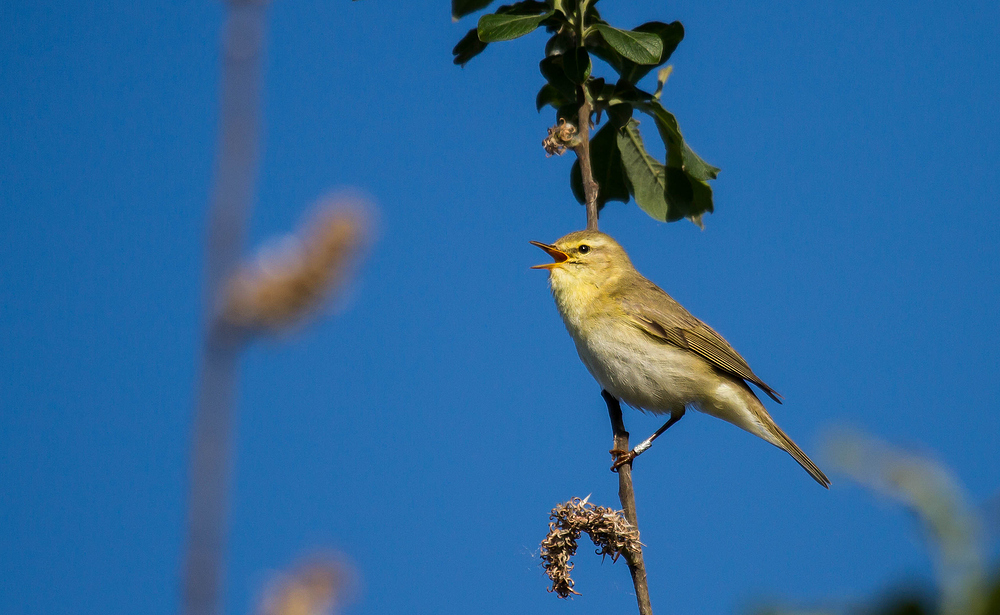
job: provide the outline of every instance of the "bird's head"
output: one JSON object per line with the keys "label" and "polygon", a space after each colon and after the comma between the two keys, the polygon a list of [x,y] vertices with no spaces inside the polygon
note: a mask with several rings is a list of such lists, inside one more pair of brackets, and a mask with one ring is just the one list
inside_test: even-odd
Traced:
{"label": "bird's head", "polygon": [[534,266],[532,268],[549,270],[551,283],[554,291],[567,286],[589,285],[599,287],[608,281],[619,278],[623,273],[633,270],[632,264],[625,250],[611,237],[598,231],[586,230],[571,233],[561,238],[551,245],[534,241],[530,242],[543,250],[551,256],[554,262]]}

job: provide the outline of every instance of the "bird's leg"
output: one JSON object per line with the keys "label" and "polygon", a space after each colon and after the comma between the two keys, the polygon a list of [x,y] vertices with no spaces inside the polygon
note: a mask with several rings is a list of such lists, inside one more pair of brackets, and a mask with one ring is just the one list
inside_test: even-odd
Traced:
{"label": "bird's leg", "polygon": [[624,464],[629,463],[640,454],[649,449],[653,441],[683,417],[685,413],[685,408],[679,411],[671,413],[669,420],[647,439],[641,442],[629,451],[612,450],[611,453],[614,457],[614,462],[610,470],[615,471]]}
{"label": "bird's leg", "polygon": [[629,435],[624,427],[621,408],[619,400],[612,395],[606,390],[602,390],[601,394],[607,405],[612,424],[613,431],[616,438],[620,436],[627,442]]}
{"label": "bird's leg", "polygon": [[[616,461],[620,456],[628,453],[627,449],[629,438],[629,433],[625,430],[621,408],[619,400],[612,395],[606,390],[602,390],[602,396],[606,402],[608,409],[614,435],[614,447],[610,452]],[[614,472],[616,466],[612,466]]]}

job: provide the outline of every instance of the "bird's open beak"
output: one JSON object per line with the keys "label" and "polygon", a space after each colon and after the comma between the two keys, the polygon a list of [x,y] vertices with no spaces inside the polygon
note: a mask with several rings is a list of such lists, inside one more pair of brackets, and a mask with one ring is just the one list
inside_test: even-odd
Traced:
{"label": "bird's open beak", "polygon": [[532,266],[533,269],[553,269],[569,259],[569,255],[553,246],[535,241],[530,241],[531,244],[540,248],[550,255],[554,259],[554,263],[549,263]]}

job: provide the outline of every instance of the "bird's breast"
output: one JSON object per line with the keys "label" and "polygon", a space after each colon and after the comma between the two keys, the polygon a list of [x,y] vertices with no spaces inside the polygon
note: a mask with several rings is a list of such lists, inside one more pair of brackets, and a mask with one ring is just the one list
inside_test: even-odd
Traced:
{"label": "bird's breast", "polygon": [[574,341],[581,359],[592,375],[605,390],[633,407],[663,413],[679,410],[688,404],[697,402],[698,394],[715,375],[704,360],[689,351],[653,339],[631,323],[627,314],[590,302],[573,300],[572,296],[560,302],[558,294],[556,300],[567,329]]}

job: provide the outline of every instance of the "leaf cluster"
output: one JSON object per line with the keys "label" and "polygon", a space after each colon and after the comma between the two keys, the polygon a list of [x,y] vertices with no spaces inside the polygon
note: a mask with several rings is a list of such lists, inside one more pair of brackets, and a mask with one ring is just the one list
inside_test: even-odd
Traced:
{"label": "leaf cluster", "polygon": [[[522,0],[480,17],[476,28],[471,29],[453,49],[454,63],[464,65],[492,43],[515,39],[543,27],[550,35],[539,69],[545,81],[536,97],[536,108],[553,107],[557,117],[575,125],[607,119],[589,142],[594,180],[599,184],[598,207],[610,201],[628,202],[632,198],[652,218],[669,222],[687,218],[700,225],[704,213],[713,211],[712,190],[708,182],[716,178],[719,169],[703,161],[685,141],[675,116],[663,106],[659,98],[671,67],[658,71],[657,88],[651,93],[640,88],[637,83],[652,71],[666,63],[685,35],[681,23],[648,22],[630,30],[615,28],[602,19],[595,6],[598,0]],[[650,117],[666,151],[663,161],[650,153],[634,115],[638,111]],[[493,0],[452,0],[452,12],[455,19],[487,7]],[[578,160],[571,171],[571,187],[579,203],[585,202],[581,170]],[[595,56],[618,74],[612,82],[593,74]],[[589,102],[594,118],[576,117],[583,101]]]}

